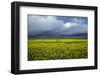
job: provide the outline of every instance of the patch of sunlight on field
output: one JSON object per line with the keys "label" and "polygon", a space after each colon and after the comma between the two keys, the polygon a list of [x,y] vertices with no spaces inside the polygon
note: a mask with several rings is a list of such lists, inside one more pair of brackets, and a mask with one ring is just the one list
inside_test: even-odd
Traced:
{"label": "patch of sunlight on field", "polygon": [[88,53],[88,48],[87,39],[29,39],[28,42],[28,59],[29,61],[36,60],[48,60],[63,59],[78,59],[87,58],[88,56],[87,57]]}

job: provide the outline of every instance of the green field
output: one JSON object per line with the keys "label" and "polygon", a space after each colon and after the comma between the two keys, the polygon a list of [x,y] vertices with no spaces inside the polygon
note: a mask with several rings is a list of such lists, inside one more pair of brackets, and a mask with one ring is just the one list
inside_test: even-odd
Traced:
{"label": "green field", "polygon": [[38,60],[49,60],[64,59],[78,59],[87,58],[88,56],[88,48],[87,39],[81,39],[74,38],[70,39],[29,39],[28,42],[28,59],[29,61]]}

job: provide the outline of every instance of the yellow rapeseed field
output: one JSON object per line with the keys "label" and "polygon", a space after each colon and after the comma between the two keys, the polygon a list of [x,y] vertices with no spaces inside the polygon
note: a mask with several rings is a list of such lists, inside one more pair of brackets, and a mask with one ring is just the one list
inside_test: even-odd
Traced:
{"label": "yellow rapeseed field", "polygon": [[83,39],[73,38],[69,39],[71,38],[67,39],[69,38],[59,39],[55,39],[51,38],[53,39],[29,39],[28,42],[28,59],[29,61],[38,60],[49,60],[64,59],[78,59],[87,58],[88,56],[88,44],[87,39]]}

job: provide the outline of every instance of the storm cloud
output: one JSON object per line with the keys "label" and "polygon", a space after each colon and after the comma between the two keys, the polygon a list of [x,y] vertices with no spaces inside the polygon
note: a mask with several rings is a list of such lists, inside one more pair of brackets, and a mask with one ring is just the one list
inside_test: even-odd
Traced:
{"label": "storm cloud", "polygon": [[79,33],[77,34],[82,33],[87,33],[87,24],[88,26],[87,21],[87,17],[77,17],[63,16],[47,16],[39,15],[41,16],[36,15],[38,16],[34,15],[28,15],[28,34],[31,35],[35,35],[44,34],[48,35],[46,34],[50,35],[48,34],[63,35],[70,35],[75,34]]}

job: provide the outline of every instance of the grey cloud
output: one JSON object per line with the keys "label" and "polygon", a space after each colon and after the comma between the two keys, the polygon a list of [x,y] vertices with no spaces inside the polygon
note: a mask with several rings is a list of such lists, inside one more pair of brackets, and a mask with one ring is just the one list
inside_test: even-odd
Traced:
{"label": "grey cloud", "polygon": [[56,19],[56,17],[48,16],[29,16],[28,19],[28,30],[29,34],[37,34],[47,31],[55,30],[56,29],[62,27],[63,23],[63,21],[59,20]]}
{"label": "grey cloud", "polygon": [[[69,35],[79,33],[87,33],[87,25],[85,24],[80,24],[77,19],[76,19],[75,18],[73,22],[66,22],[65,24],[63,20],[58,20],[56,17],[52,16],[29,16],[28,19],[28,33],[31,35],[36,35],[41,34],[45,32],[50,32],[48,34],[63,35]],[[74,21],[76,20],[76,22]]]}

